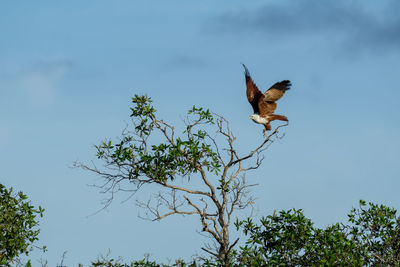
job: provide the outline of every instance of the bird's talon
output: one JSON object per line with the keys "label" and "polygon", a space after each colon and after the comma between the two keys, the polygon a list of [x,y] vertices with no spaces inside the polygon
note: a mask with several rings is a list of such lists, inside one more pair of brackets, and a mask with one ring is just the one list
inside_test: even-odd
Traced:
{"label": "bird's talon", "polygon": [[263,132],[264,136],[267,136],[267,130],[264,128]]}

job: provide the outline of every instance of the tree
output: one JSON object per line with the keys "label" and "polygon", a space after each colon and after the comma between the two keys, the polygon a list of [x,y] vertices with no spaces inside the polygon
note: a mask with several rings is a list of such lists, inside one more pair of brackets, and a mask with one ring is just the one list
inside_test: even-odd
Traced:
{"label": "tree", "polygon": [[33,243],[38,240],[38,235],[40,231],[37,227],[38,227],[37,215],[43,216],[44,209],[39,206],[37,210],[27,199],[27,196],[21,192],[13,194],[13,188],[7,189],[4,185],[0,184],[0,266],[9,266],[19,255],[25,253],[27,256],[33,247]]}
{"label": "tree", "polygon": [[337,223],[322,229],[314,227],[312,221],[303,215],[303,211],[294,209],[286,211],[280,211],[278,215],[274,214],[261,219],[261,225],[255,225],[251,219],[235,223],[238,228],[242,228],[245,234],[250,236],[245,245],[236,255],[236,263],[248,265],[289,266],[313,266],[317,265],[336,266],[400,266],[400,217],[396,217],[396,210],[385,206],[369,203],[368,208],[365,201],[361,200],[359,208],[353,208],[348,215],[349,224]]}
{"label": "tree", "polygon": [[128,126],[123,132],[119,141],[115,142],[109,139],[96,146],[97,156],[103,163],[103,167],[99,168],[94,165],[76,163],[76,166],[95,173],[104,179],[104,183],[98,186],[106,193],[111,194],[105,205],[110,204],[115,193],[119,191],[128,191],[134,193],[146,186],[152,192],[160,190],[153,198],[146,201],[138,201],[138,205],[146,210],[147,219],[160,220],[172,215],[198,215],[201,223],[202,229],[213,241],[213,247],[210,243],[201,249],[214,256],[224,265],[228,265],[230,252],[238,240],[231,242],[229,238],[229,229],[234,211],[245,209],[253,203],[253,199],[249,194],[249,186],[244,177],[245,172],[256,169],[261,165],[263,158],[261,154],[275,138],[279,138],[278,133],[279,126],[256,147],[248,153],[241,155],[234,146],[236,138],[230,129],[228,121],[224,117],[212,113],[208,110],[193,106],[184,120],[185,125],[180,136],[174,126],[159,118],[150,98],[146,96],[135,95],[132,99],[134,105],[131,109],[132,126]]}

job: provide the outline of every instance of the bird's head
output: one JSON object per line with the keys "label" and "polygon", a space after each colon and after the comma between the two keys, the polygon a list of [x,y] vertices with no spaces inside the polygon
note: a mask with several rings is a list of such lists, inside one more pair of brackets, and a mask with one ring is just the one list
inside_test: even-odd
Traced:
{"label": "bird's head", "polygon": [[249,116],[249,120],[250,119],[254,122],[260,124],[267,124],[269,121],[265,118],[262,117],[258,114],[251,114],[253,115]]}
{"label": "bird's head", "polygon": [[253,114],[249,116],[249,119],[255,121],[253,122],[257,122],[259,115],[255,114]]}

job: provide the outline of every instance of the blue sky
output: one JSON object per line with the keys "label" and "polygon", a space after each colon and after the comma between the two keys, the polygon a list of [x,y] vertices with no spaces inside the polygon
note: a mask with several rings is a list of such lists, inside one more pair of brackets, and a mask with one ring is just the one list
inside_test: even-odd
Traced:
{"label": "blue sky", "polygon": [[284,129],[285,137],[265,151],[265,161],[261,168],[247,175],[247,179],[260,185],[254,189],[256,216],[267,215],[275,209],[302,208],[319,226],[345,220],[345,214],[362,199],[400,208],[399,187],[400,116],[398,80],[400,67],[400,5],[398,1],[330,1],[303,0],[299,1],[121,1],[39,1],[0,2],[0,159],[1,165],[0,182],[28,194],[35,205],[41,205],[47,210],[41,222],[40,244],[48,245],[49,252],[31,254],[34,261],[42,257],[52,266],[59,262],[64,251],[68,251],[65,263],[72,266],[79,262],[87,264],[110,249],[113,257],[121,256],[126,260],[138,259],[148,252],[153,259],[165,262],[169,259],[186,258],[201,252],[200,248],[205,239],[195,231],[201,229],[197,217],[176,217],[157,222],[142,221],[137,216],[140,210],[135,204],[135,198],[147,198],[151,192],[145,191],[123,204],[123,196],[97,215],[89,216],[101,208],[102,195],[94,188],[86,186],[100,181],[94,175],[71,167],[75,160],[89,162],[96,157],[93,145],[108,137],[117,139],[129,118],[130,97],[137,93],[150,95],[163,118],[179,124],[184,113],[194,104],[208,108],[228,119],[243,151],[262,141],[262,128],[247,119],[252,110],[245,97],[244,77],[241,62],[246,64],[259,87],[265,89],[278,80],[291,79],[293,87],[278,104],[278,114],[285,114],[290,120],[290,125]]}

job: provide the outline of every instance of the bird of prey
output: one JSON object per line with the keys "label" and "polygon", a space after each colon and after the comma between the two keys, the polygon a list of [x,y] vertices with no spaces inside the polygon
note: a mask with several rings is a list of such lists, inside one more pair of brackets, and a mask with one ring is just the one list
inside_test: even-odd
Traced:
{"label": "bird of prey", "polygon": [[254,113],[249,118],[256,123],[265,125],[264,134],[266,135],[267,131],[271,129],[270,121],[279,120],[288,122],[287,117],[282,115],[274,114],[274,112],[277,106],[276,101],[282,97],[286,91],[290,89],[291,83],[289,80],[285,80],[278,82],[273,85],[263,94],[258,88],[252,79],[248,70],[246,66],[243,64],[245,71],[245,76],[247,91],[247,98],[249,102],[253,108]]}

